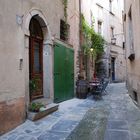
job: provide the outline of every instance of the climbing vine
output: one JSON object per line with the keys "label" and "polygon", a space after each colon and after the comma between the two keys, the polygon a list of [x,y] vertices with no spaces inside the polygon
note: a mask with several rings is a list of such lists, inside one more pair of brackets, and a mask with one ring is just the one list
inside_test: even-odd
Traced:
{"label": "climbing vine", "polygon": [[82,18],[81,16],[82,22],[82,33],[84,37],[83,45],[82,45],[84,52],[84,54],[89,54],[93,55],[96,60],[97,56],[102,55],[103,51],[104,53],[104,47],[103,49],[104,43],[105,42],[103,38],[100,34],[97,34],[94,30],[93,25],[91,28],[85,20],[84,16],[82,15],[81,14]]}
{"label": "climbing vine", "polygon": [[68,0],[61,0],[63,1],[64,9],[64,14],[65,22],[67,22],[67,10]]}
{"label": "climbing vine", "polygon": [[63,40],[66,40],[64,41],[68,40],[69,26],[69,24],[67,22],[67,10],[68,4],[68,0],[62,0],[62,1],[64,8],[64,18],[63,22],[64,20],[63,25],[63,34],[62,32],[63,36]]}

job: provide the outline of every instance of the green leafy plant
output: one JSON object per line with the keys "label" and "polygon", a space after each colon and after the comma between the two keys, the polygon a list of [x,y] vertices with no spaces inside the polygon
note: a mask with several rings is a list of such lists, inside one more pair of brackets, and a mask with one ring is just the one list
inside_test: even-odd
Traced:
{"label": "green leafy plant", "polygon": [[63,22],[64,20],[63,25],[63,31],[62,35],[63,33],[63,37],[64,39],[63,40],[67,41],[68,40],[69,30],[70,27],[67,21],[67,15],[68,17],[67,10],[68,4],[68,0],[62,0],[62,2],[64,9],[64,17]]}
{"label": "green leafy plant", "polygon": [[65,22],[67,22],[67,10],[68,0],[62,0],[64,7],[64,12]]}
{"label": "green leafy plant", "polygon": [[[81,15],[82,23],[82,32],[84,39],[82,46],[83,48],[84,54],[89,55],[95,56],[93,57],[96,59],[98,55],[102,55],[103,51],[104,53],[104,48],[103,48],[105,41],[103,37],[99,34],[95,32],[93,26],[90,27],[86,21],[83,15]],[[91,50],[92,47],[92,52]]]}
{"label": "green leafy plant", "polygon": [[36,102],[37,103],[34,102],[32,103],[30,103],[29,106],[29,111],[34,112],[39,112],[39,111],[41,107],[45,107],[42,103]]}

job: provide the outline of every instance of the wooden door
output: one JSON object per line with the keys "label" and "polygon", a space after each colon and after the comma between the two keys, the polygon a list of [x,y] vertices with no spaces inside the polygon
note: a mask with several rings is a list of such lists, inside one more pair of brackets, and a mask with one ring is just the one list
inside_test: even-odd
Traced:
{"label": "wooden door", "polygon": [[112,81],[116,80],[115,79],[115,58],[112,57],[111,60],[111,68],[112,72],[111,70],[112,74]]}
{"label": "wooden door", "polygon": [[43,40],[39,39],[36,39],[32,37],[30,39],[29,56],[29,73],[30,83],[33,84],[34,88],[32,90],[30,86],[30,99],[32,100],[38,98],[43,97]]}

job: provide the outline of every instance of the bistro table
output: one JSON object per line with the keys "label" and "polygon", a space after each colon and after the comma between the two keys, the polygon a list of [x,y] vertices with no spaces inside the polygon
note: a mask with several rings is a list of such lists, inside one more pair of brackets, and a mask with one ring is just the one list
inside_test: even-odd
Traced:
{"label": "bistro table", "polygon": [[101,82],[98,80],[93,80],[89,82],[89,85],[90,91],[93,95],[95,91],[96,92],[97,89],[101,86]]}

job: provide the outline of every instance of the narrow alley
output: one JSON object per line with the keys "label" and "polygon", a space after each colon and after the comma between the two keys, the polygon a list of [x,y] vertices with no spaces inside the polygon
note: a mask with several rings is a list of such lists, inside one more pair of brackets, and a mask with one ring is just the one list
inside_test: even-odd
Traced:
{"label": "narrow alley", "polygon": [[48,116],[38,121],[34,122],[27,120],[27,121],[10,132],[0,137],[0,140],[140,140],[140,110],[136,106],[128,94],[124,83],[118,83],[116,84],[110,84],[107,89],[108,94],[103,96],[103,100],[96,100],[98,101],[93,100],[92,96],[90,96],[86,99],[76,99],[76,98],[60,103],[59,110]]}
{"label": "narrow alley", "polygon": [[140,0],[52,0],[0,0],[0,140],[140,140]]}

